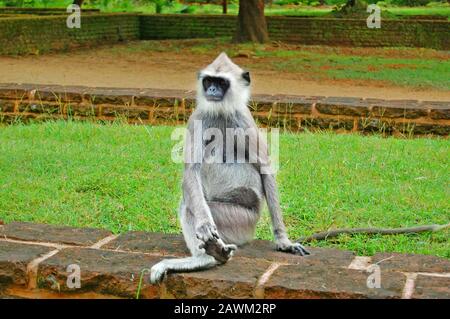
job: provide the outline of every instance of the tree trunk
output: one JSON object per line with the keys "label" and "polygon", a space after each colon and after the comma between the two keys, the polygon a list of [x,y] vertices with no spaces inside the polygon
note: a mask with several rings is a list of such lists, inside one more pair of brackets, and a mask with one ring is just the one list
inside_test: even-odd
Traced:
{"label": "tree trunk", "polygon": [[83,5],[84,0],[74,0],[73,4],[78,5],[81,9],[82,3]]}
{"label": "tree trunk", "polygon": [[237,26],[237,30],[233,40],[240,43],[245,42],[256,42],[263,43],[269,40],[266,21],[264,14],[264,0],[239,0],[239,10]]}
{"label": "tree trunk", "polygon": [[223,14],[227,14],[227,0],[222,0],[222,4]]}

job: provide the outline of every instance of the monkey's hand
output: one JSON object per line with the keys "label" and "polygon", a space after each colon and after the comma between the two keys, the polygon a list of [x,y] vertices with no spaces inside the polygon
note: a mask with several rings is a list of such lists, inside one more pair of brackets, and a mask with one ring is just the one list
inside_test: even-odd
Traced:
{"label": "monkey's hand", "polygon": [[201,241],[205,243],[205,242],[216,239],[216,240],[219,239],[219,235],[216,227],[212,222],[208,221],[204,221],[199,224],[196,229],[196,237]]}
{"label": "monkey's hand", "polygon": [[221,240],[219,236],[216,228],[213,224],[209,222],[205,222],[198,227],[196,234],[197,238],[202,242],[199,246],[200,249],[205,249],[205,253],[213,257],[220,263],[224,263],[228,261],[232,256],[237,247],[236,245],[230,245],[226,244]]}
{"label": "monkey's hand", "polygon": [[218,262],[222,264],[227,262],[233,255],[234,251],[238,248],[237,247],[236,245],[230,244],[231,245],[225,244],[220,238],[218,239],[213,239],[202,243],[199,247],[200,249],[204,248],[206,253],[207,254],[215,258]]}
{"label": "monkey's hand", "polygon": [[296,254],[302,256],[309,255],[310,253],[299,243],[292,243],[289,239],[285,238],[286,239],[281,239],[276,241],[276,244],[277,250],[289,253]]}

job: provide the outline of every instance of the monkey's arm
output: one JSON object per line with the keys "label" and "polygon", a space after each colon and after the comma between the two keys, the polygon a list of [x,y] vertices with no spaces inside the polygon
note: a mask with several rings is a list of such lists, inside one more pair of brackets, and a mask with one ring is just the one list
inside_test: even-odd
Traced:
{"label": "monkey's arm", "polygon": [[271,218],[274,236],[277,249],[283,251],[297,254],[302,255],[308,255],[309,253],[301,244],[297,243],[293,243],[289,240],[283,220],[282,215],[277,187],[276,182],[274,175],[270,174],[261,174],[266,199]]}
{"label": "monkey's arm", "polygon": [[[234,245],[226,245],[219,236],[219,234],[211,213],[210,208],[206,201],[200,174],[203,160],[203,144],[202,140],[195,140],[196,136],[202,137],[202,132],[197,128],[197,133],[194,125],[190,119],[188,126],[189,133],[186,139],[185,148],[185,166],[183,178],[183,196],[186,206],[190,213],[194,215],[194,222],[195,235],[201,242],[198,249],[204,249],[207,254],[213,256],[218,262],[223,263],[231,257],[232,253],[237,247]],[[192,119],[196,119],[195,115]]]}
{"label": "monkey's arm", "polygon": [[273,230],[275,240],[284,240],[288,238],[285,226],[283,220],[280,205],[278,198],[278,192],[277,187],[274,176],[270,174],[261,174],[265,195],[268,207],[270,213]]}
{"label": "monkey's arm", "polygon": [[250,113],[246,118],[248,127],[254,128],[254,130],[248,130],[249,138],[249,158],[253,164],[258,169],[263,185],[264,193],[270,214],[275,242],[278,250],[289,252],[302,255],[306,255],[310,253],[299,243],[293,243],[289,240],[283,220],[276,181],[270,165],[270,159],[267,146],[265,139],[260,133]]}
{"label": "monkey's arm", "polygon": [[203,191],[200,178],[200,172],[201,164],[197,163],[192,164],[186,164],[183,179],[183,193],[187,206],[191,208],[193,214],[195,214],[196,220],[198,224],[205,222],[209,222],[213,223],[212,216],[209,207],[206,202]]}
{"label": "monkey's arm", "polygon": [[203,142],[201,138],[203,134],[202,128],[198,126],[198,120],[200,120],[196,114],[193,114],[188,123],[188,133],[185,142],[185,166],[182,185],[183,191],[183,197],[186,204],[190,211],[194,216],[196,234],[197,238],[204,242],[210,241],[218,238],[217,230],[213,220],[211,212],[204,195],[200,174],[203,157]]}

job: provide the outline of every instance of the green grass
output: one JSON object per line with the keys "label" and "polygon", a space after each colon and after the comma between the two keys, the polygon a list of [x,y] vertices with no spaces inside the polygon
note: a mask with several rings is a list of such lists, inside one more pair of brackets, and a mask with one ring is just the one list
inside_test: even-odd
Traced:
{"label": "green grass", "polygon": [[302,51],[286,50],[282,50],[267,53],[261,50],[254,53],[258,56],[277,57],[270,62],[273,68],[282,71],[290,70],[290,72],[307,73],[314,76],[316,80],[325,79],[337,79],[368,80],[389,82],[398,86],[409,86],[426,88],[431,87],[444,90],[450,90],[450,60],[412,58],[394,58],[375,56],[342,55],[335,52],[329,52],[323,53]]}
{"label": "green grass", "polygon": [[422,15],[430,15],[443,16],[450,17],[450,6],[438,6],[436,7],[398,7],[386,8],[386,10],[393,14],[401,16]]}
{"label": "green grass", "polygon": [[206,55],[214,58],[217,52],[224,51],[233,58],[243,52],[250,56],[244,62],[246,67],[250,70],[268,70],[295,74],[303,79],[320,81],[349,80],[355,81],[359,84],[366,84],[366,81],[373,81],[383,86],[392,85],[427,89],[450,90],[450,60],[447,52],[421,48],[354,48],[298,45],[290,45],[281,43],[255,44],[231,44],[229,39],[225,38],[211,39],[180,40],[162,41],[142,41],[124,46],[117,46],[109,50],[112,54],[116,54],[119,58],[126,54],[148,54],[149,52],[190,54],[195,55]]}
{"label": "green grass", "polygon": [[[333,5],[319,7],[309,6],[304,4],[284,6],[273,4],[275,5],[265,7],[265,15],[272,15],[309,16],[325,16],[330,14],[334,7]],[[382,10],[385,10],[400,17],[414,15],[438,15],[445,16],[450,18],[450,6],[444,3],[432,3],[427,6],[421,7],[393,7],[383,3]],[[106,6],[101,3],[93,5],[86,4],[82,7],[100,9],[105,12],[139,12],[151,14],[155,13],[155,6],[152,4],[141,5],[135,4],[131,1],[108,1]],[[188,11],[191,14],[222,14],[222,6],[213,4],[191,4]],[[74,1],[72,0],[52,0],[46,5],[38,1],[32,6],[39,8],[65,8]],[[173,5],[163,7],[162,14],[178,14],[188,6],[174,1]],[[239,9],[238,4],[229,3],[228,8],[228,14],[233,15],[237,15]],[[0,1],[0,7],[5,5],[4,1]]]}
{"label": "green grass", "polygon": [[[178,232],[177,209],[180,197],[182,165],[171,162],[171,149],[177,143],[169,138],[174,127],[133,126],[120,124],[101,125],[92,123],[50,122],[41,124],[0,126],[0,219],[6,222],[16,220],[80,226],[102,227],[117,232],[136,230]],[[327,133],[284,134],[280,137],[280,169],[278,177],[282,206],[289,233],[292,239],[330,228],[375,226],[382,227],[396,227],[435,223],[448,223],[450,218],[449,185],[449,165],[450,151],[448,139],[401,139]],[[386,251],[432,254],[450,258],[448,231],[432,234],[385,236],[341,236],[336,241],[315,242],[310,245],[341,247],[365,254]],[[269,216],[266,211],[257,229],[258,238],[271,239]]]}

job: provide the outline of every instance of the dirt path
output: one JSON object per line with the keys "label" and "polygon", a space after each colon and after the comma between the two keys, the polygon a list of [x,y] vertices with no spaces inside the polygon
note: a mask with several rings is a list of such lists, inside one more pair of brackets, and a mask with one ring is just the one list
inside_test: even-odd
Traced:
{"label": "dirt path", "polygon": [[[195,75],[198,70],[209,63],[210,58],[203,56],[186,55],[182,53],[137,52],[119,53],[105,49],[93,51],[82,51],[70,53],[39,56],[17,57],[0,57],[0,83],[24,83],[74,85],[105,87],[180,89],[195,90]],[[331,81],[322,83],[314,81],[301,79],[300,75],[293,73],[282,73],[264,70],[250,70],[252,74],[253,84],[253,93],[308,95],[331,96],[347,96],[392,99],[409,99],[450,101],[450,91],[442,91],[429,89],[421,90],[414,88],[377,86],[371,85],[356,85],[350,81],[340,81],[335,83]],[[246,66],[247,58],[235,58],[236,63]]]}

